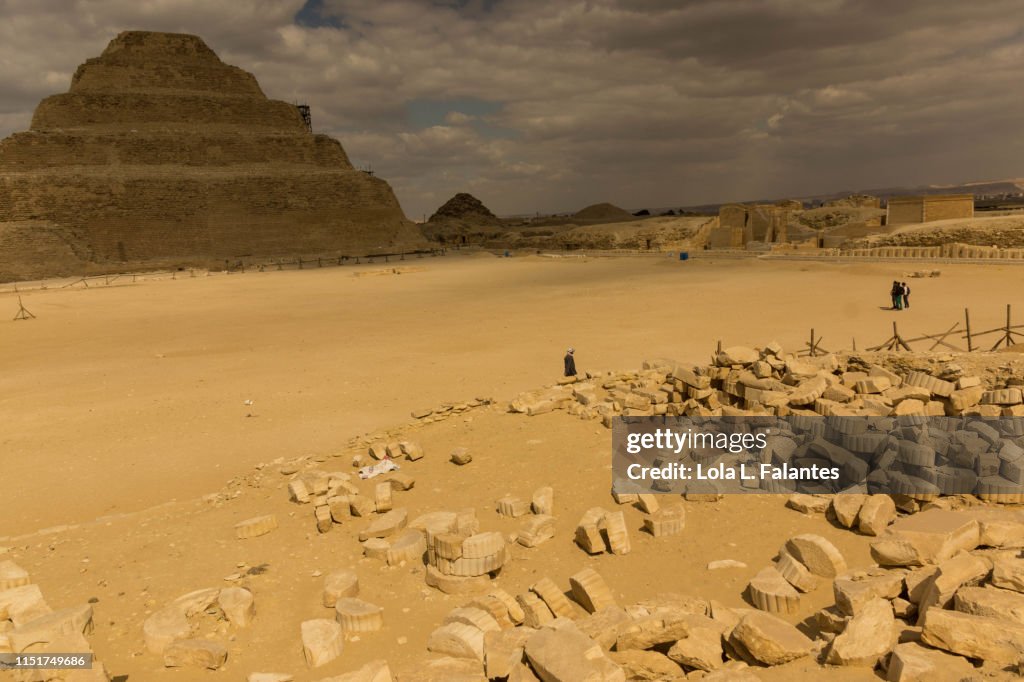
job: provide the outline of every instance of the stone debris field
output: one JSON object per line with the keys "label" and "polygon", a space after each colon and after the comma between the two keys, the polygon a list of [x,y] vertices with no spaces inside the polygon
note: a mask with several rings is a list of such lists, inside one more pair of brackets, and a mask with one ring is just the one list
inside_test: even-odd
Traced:
{"label": "stone debris field", "polygon": [[[263,513],[237,518],[217,532],[219,546],[281,545],[291,557],[325,543],[344,548],[348,559],[313,571],[309,600],[275,599],[266,577],[283,570],[285,580],[300,579],[288,566],[241,564],[217,586],[218,575],[150,602],[120,632],[147,670],[176,670],[176,679],[219,679],[218,671],[251,682],[316,680],[320,682],[490,680],[528,681],[882,679],[901,682],[938,679],[1010,679],[1024,671],[1024,527],[1020,495],[1002,492],[1021,481],[1024,433],[1001,433],[967,419],[1019,415],[1024,376],[1010,364],[970,365],[972,359],[943,355],[850,354],[798,359],[773,342],[762,348],[725,348],[703,367],[652,359],[640,371],[603,373],[529,392],[503,404],[486,397],[414,411],[408,424],[354,439],[334,457],[282,459],[261,465],[202,503],[207,510],[230,510],[244,490],[266,490]],[[766,456],[795,462],[817,456],[840,464],[865,452],[913,465],[924,478],[908,488],[903,477],[874,476],[840,494],[818,492],[762,496],[757,502],[799,521],[803,532],[781,535],[765,526],[763,556],[708,561],[719,547],[689,545],[709,575],[741,572],[747,578],[707,593],[678,584],[625,598],[623,578],[657,554],[687,541],[693,518],[725,504],[744,505],[747,496],[725,496],[710,483],[668,495],[581,491],[568,479],[533,486],[515,476],[472,487],[473,506],[448,505],[435,481],[469,480],[492,456],[478,441],[438,448],[433,430],[445,429],[450,445],[476,420],[499,419],[520,429],[547,422],[590,424],[603,434],[618,415],[766,416],[819,418],[822,427],[772,440]],[[23,565],[19,547],[4,547],[0,562],[0,653],[91,651],[103,603],[52,603]],[[941,482],[894,435],[907,429],[927,432],[936,458],[992,483],[975,494],[944,495]],[[277,670],[240,669],[247,635],[273,620]],[[8,672],[13,680],[112,680],[121,664],[100,653],[92,671]],[[437,615],[415,627],[416,637],[387,635],[420,607]],[[823,430],[837,432],[851,449],[821,447]]]}

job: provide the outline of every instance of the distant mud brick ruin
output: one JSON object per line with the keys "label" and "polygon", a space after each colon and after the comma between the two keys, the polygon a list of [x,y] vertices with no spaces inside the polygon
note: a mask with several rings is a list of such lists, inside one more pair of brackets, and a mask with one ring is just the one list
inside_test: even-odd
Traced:
{"label": "distant mud brick ruin", "polygon": [[888,199],[886,224],[890,226],[905,224],[921,223],[958,218],[974,218],[974,197],[970,194],[959,194],[957,195],[939,195],[905,196],[892,197]]}
{"label": "distant mud brick ruin", "polygon": [[719,210],[719,225],[710,230],[707,243],[710,248],[743,248],[752,243],[768,244],[785,242],[787,238],[787,228],[791,211],[801,209],[802,205],[797,202],[781,202],[777,204],[759,204],[751,205],[731,204],[723,205]]}
{"label": "distant mud brick ruin", "polygon": [[223,62],[198,36],[137,31],[120,33],[99,57],[88,60],[76,70],[69,92],[45,98],[37,107],[29,130],[0,141],[0,281],[142,268],[222,265],[227,261],[295,255],[354,256],[412,250],[427,246],[417,228],[404,215],[388,183],[352,167],[339,141],[311,131],[302,107],[266,98],[253,75]]}

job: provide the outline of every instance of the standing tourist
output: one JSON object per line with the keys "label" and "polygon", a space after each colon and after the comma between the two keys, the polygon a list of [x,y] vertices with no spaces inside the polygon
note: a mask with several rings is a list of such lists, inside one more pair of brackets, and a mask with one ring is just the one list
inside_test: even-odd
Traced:
{"label": "standing tourist", "polygon": [[909,302],[910,288],[906,282],[902,282],[901,286],[902,290],[902,307],[909,310]]}
{"label": "standing tourist", "polygon": [[902,289],[898,281],[893,281],[891,290],[892,310],[902,310]]}

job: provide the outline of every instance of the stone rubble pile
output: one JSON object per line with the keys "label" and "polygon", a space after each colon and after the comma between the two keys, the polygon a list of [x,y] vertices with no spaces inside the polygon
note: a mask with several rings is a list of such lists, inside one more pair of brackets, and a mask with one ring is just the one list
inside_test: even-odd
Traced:
{"label": "stone rubble pile", "polygon": [[[20,567],[12,560],[0,560],[0,654],[16,654],[35,655],[76,653],[91,654],[93,649],[85,636],[93,632],[93,610],[90,604],[55,610],[46,602],[38,585],[32,582],[29,572]],[[26,669],[8,672],[14,682],[48,682],[53,679],[71,682],[108,682],[110,678],[103,664],[94,659],[93,668],[80,670]]]}
{"label": "stone rubble pile", "polygon": [[933,373],[900,367],[897,372],[855,354],[800,357],[786,352],[774,341],[761,349],[737,346],[720,350],[709,365],[695,365],[666,360],[646,360],[642,370],[563,380],[558,385],[522,394],[510,402],[508,410],[533,416],[563,409],[584,419],[600,419],[609,427],[613,416],[743,416],[747,415],[896,416],[1024,416],[1024,375],[1011,371],[994,376],[966,375],[960,366],[948,361],[930,368]]}
{"label": "stone rubble pile", "polygon": [[[363,492],[350,474],[343,472],[326,472],[313,468],[295,472],[295,467],[287,465],[280,470],[291,477],[288,486],[289,499],[298,505],[312,504],[317,531],[321,533],[329,532],[335,524],[345,523],[353,518],[364,518],[374,514],[382,516],[371,523],[373,537],[384,538],[405,527],[401,520],[404,511],[394,509],[394,493],[408,491],[415,486],[415,477],[400,469],[388,472],[367,485],[372,487]],[[417,461],[424,456],[422,446],[412,441],[403,440],[390,442],[378,441],[369,444],[368,453],[371,458],[380,462],[391,462],[403,458],[407,461]],[[246,520],[236,525],[236,537],[241,538],[257,537],[277,528],[277,521],[273,514]]]}
{"label": "stone rubble pile", "polygon": [[253,594],[247,589],[235,586],[221,589],[215,588],[200,589],[181,596],[166,606],[150,615],[143,624],[143,634],[147,650],[162,657],[165,667],[188,667],[215,670],[223,666],[229,653],[224,645],[212,639],[194,637],[204,616],[212,617],[218,634],[227,635],[230,627],[247,627],[255,617],[255,602]]}

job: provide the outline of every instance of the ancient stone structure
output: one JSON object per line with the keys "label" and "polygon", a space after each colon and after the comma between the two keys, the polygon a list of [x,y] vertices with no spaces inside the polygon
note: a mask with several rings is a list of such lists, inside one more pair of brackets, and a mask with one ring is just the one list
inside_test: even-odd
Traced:
{"label": "ancient stone structure", "polygon": [[887,201],[887,225],[893,225],[930,222],[934,221],[958,218],[974,218],[974,197],[970,194],[960,194],[956,195],[931,195],[890,197]]}
{"label": "ancient stone structure", "polygon": [[708,239],[708,245],[713,248],[743,248],[751,243],[772,243],[785,242],[787,238],[787,228],[792,208],[788,201],[776,205],[766,204],[745,205],[739,204],[726,204],[719,208],[719,226],[711,230]]}
{"label": "ancient stone structure", "polygon": [[405,217],[388,183],[352,167],[338,140],[311,132],[298,106],[266,98],[253,75],[224,63],[198,36],[127,31],[114,38],[100,57],[87,60],[75,73],[69,92],[45,98],[37,107],[29,130],[0,141],[0,280],[181,265],[222,266],[227,261],[301,255],[350,256],[411,250],[426,244],[420,232]]}

